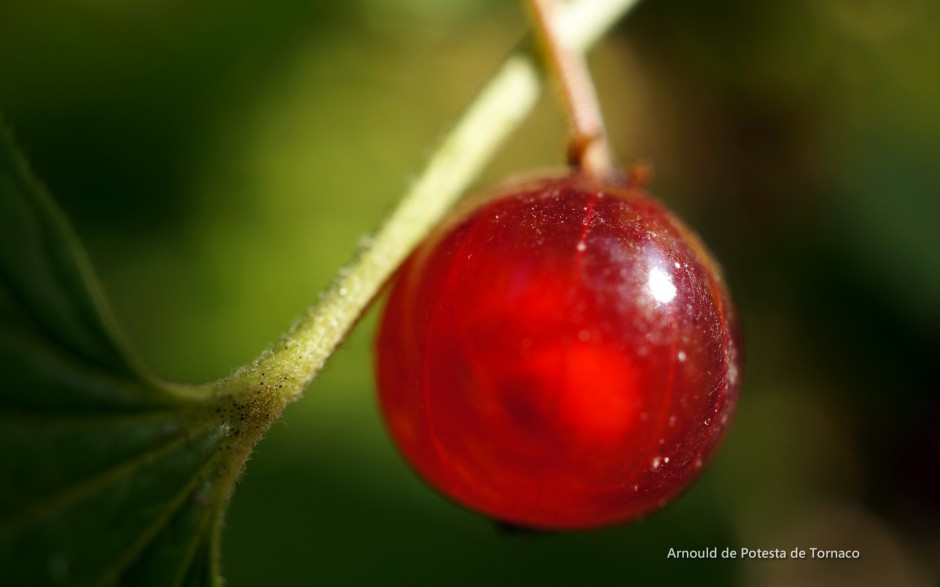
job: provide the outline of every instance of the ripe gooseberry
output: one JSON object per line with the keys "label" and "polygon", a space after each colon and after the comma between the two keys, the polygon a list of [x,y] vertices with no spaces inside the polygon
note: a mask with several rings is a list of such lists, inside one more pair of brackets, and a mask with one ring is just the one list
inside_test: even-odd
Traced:
{"label": "ripe gooseberry", "polygon": [[545,529],[585,528],[632,520],[662,506],[694,482],[724,434],[738,397],[740,359],[738,326],[728,292],[716,265],[693,232],[634,182],[596,179],[576,172],[562,177],[545,177],[504,187],[444,224],[414,252],[401,269],[382,317],[376,344],[378,385],[381,407],[392,437],[413,467],[437,490],[470,508],[514,524]]}

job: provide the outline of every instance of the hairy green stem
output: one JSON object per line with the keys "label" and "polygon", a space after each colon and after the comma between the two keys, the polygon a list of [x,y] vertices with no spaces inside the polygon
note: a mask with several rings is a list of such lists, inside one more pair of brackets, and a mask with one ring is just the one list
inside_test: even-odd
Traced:
{"label": "hairy green stem", "polygon": [[[280,381],[281,399],[285,404],[295,398],[316,375],[379,292],[382,286],[410,252],[442,218],[466,188],[480,173],[496,150],[532,109],[541,90],[541,64],[530,43],[524,43],[521,48],[509,56],[438,146],[424,171],[408,189],[397,207],[371,239],[363,243],[352,262],[342,269],[317,302],[294,325],[275,347],[229,379],[231,386],[222,381],[217,389],[245,389],[245,383]],[[583,51],[600,38],[615,21],[637,4],[639,0],[574,0],[558,6],[559,36],[576,49]]]}

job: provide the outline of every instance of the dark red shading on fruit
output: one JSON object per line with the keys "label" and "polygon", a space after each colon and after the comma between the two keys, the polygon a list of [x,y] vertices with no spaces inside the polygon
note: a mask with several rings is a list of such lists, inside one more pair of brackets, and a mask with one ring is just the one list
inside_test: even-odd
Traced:
{"label": "dark red shading on fruit", "polygon": [[383,315],[376,343],[378,388],[382,410],[394,440],[414,468],[435,488],[466,506],[511,523],[545,529],[585,528],[626,521],[656,510],[689,486],[713,453],[727,427],[739,394],[740,346],[736,317],[720,272],[696,237],[671,213],[637,187],[600,183],[578,175],[510,185],[433,234],[403,265]]}

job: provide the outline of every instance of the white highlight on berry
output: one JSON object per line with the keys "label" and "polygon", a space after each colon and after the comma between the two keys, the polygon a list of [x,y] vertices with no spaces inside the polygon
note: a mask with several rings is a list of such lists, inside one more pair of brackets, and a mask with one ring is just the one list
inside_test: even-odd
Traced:
{"label": "white highlight on berry", "polygon": [[667,273],[658,267],[655,267],[650,271],[647,283],[647,288],[654,299],[658,302],[663,303],[667,303],[673,300],[677,294],[677,290],[670,277]]}

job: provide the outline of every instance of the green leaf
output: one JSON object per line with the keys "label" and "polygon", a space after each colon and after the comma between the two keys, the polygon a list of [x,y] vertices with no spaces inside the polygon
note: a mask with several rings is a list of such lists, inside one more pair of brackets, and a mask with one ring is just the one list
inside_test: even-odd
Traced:
{"label": "green leaf", "polygon": [[252,393],[228,381],[225,393],[209,386],[187,388],[154,380],[125,349],[97,290],[91,270],[67,222],[18,155],[8,134],[0,134],[0,464],[0,585],[75,585],[131,582],[136,585],[212,584],[219,574],[212,553],[216,527],[232,483],[248,451],[272,417],[271,410],[259,410],[269,386]]}

